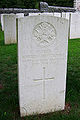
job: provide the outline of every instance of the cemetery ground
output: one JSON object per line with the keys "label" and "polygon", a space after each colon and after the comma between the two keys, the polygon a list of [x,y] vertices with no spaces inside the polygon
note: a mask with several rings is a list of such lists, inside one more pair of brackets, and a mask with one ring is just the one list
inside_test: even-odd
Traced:
{"label": "cemetery ground", "polygon": [[0,120],[80,120],[80,39],[75,39],[69,40],[68,51],[68,63],[67,78],[67,82],[66,99],[66,103],[65,110],[63,111],[51,113],[40,115],[30,116],[21,118],[20,116],[19,109],[19,105],[18,98],[19,100],[18,91],[18,73],[17,56],[17,44],[9,45],[4,45],[4,34],[1,30],[1,25],[0,27]]}

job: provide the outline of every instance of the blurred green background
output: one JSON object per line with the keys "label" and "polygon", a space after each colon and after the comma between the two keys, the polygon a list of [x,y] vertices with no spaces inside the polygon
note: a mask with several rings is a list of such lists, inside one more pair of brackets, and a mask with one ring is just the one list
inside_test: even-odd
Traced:
{"label": "blurred green background", "polygon": [[50,5],[53,6],[51,5],[63,6],[67,7],[65,6],[72,7],[73,7],[73,2],[74,0],[0,0],[0,8],[28,8],[26,9],[33,8],[37,8],[38,9],[39,7],[39,3],[42,1],[42,2],[46,2]]}

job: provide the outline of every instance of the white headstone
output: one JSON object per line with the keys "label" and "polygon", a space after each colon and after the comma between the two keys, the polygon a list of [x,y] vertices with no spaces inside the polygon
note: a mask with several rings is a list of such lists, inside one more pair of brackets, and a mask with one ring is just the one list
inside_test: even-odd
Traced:
{"label": "white headstone", "polygon": [[65,18],[66,18],[66,12],[62,12],[62,17]]}
{"label": "white headstone", "polygon": [[4,20],[4,32],[5,44],[8,44],[17,43],[16,32],[16,18],[24,17],[24,14],[22,13],[18,13],[20,14],[5,14],[3,15],[4,19],[3,22]]}
{"label": "white headstone", "polygon": [[61,17],[61,13],[54,12],[54,16],[59,17]]}
{"label": "white headstone", "polygon": [[79,38],[80,38],[80,13],[78,12],[74,12],[76,13],[71,13],[71,17],[70,30],[70,39]]}
{"label": "white headstone", "polygon": [[23,18],[19,18],[18,21],[18,53],[19,81],[19,96],[20,110],[21,116],[36,114],[40,114],[44,113],[53,112],[59,110],[63,110],[65,105],[65,100],[66,82],[66,78],[67,62],[67,58],[68,34],[68,21],[65,19],[52,16],[38,15],[40,16],[30,16]]}
{"label": "white headstone", "polygon": [[24,17],[24,13],[17,13],[16,16],[18,18]]}
{"label": "white headstone", "polygon": [[71,18],[71,14],[72,13],[68,12],[66,14],[66,19],[68,19],[68,39],[70,39],[70,30]]}
{"label": "white headstone", "polygon": [[3,32],[4,30],[4,22],[3,18],[4,14],[1,14],[1,26]]}
{"label": "white headstone", "polygon": [[[4,31],[4,15],[12,15],[10,14],[1,14],[1,21],[2,31]],[[18,13],[13,15],[16,15],[16,18],[24,17],[24,13]]]}
{"label": "white headstone", "polygon": [[17,43],[15,42],[17,42],[16,37],[16,15],[12,14],[8,14],[10,15],[4,15],[4,32],[5,44]]}
{"label": "white headstone", "polygon": [[5,44],[17,43],[15,42],[17,42],[16,39],[16,15],[12,14],[8,14],[10,15],[4,15],[4,32]]}
{"label": "white headstone", "polygon": [[80,0],[74,0],[74,6],[77,11],[80,11]]}
{"label": "white headstone", "polygon": [[71,14],[70,16],[71,12],[62,12],[62,18],[68,19],[68,38],[70,38],[70,30],[71,18]]}
{"label": "white headstone", "polygon": [[66,19],[70,20],[70,16],[71,12],[67,12],[66,15]]}

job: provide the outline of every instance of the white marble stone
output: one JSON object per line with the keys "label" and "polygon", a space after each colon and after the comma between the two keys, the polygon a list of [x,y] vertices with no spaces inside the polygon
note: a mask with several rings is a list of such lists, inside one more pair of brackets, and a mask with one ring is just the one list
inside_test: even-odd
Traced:
{"label": "white marble stone", "polygon": [[77,4],[77,10],[80,11],[80,0],[76,0],[78,1]]}
{"label": "white marble stone", "polygon": [[1,26],[3,32],[4,30],[4,22],[3,18],[4,14],[1,14]]}
{"label": "white marble stone", "polygon": [[75,2],[75,5],[74,6],[77,11],[80,11],[80,0],[75,0],[74,4]]}
{"label": "white marble stone", "polygon": [[79,38],[80,38],[80,13],[78,12],[74,12],[76,13],[71,13],[71,17],[70,30],[70,39]]}
{"label": "white marble stone", "polygon": [[67,12],[66,15],[66,19],[70,20],[70,16],[71,12]]}
{"label": "white marble stone", "polygon": [[2,31],[4,31],[4,16],[7,15],[15,15],[12,13],[10,14],[1,14],[1,23]]}
{"label": "white marble stone", "polygon": [[70,16],[71,12],[62,12],[62,18],[68,19],[68,38],[70,38],[70,30],[71,18],[71,14]]}
{"label": "white marble stone", "polygon": [[16,16],[18,18],[24,17],[24,13],[17,13]]}
{"label": "white marble stone", "polygon": [[54,16],[59,17],[61,17],[61,13],[54,12]]}
{"label": "white marble stone", "polygon": [[70,18],[70,16],[71,12],[62,12],[62,18],[65,18],[69,20]]}
{"label": "white marble stone", "polygon": [[62,18],[66,18],[66,12],[62,12]]}
{"label": "white marble stone", "polygon": [[6,14],[8,15],[4,15],[4,32],[5,44],[17,43],[15,42],[17,42],[16,37],[16,15],[14,14]]}
{"label": "white marble stone", "polygon": [[71,14],[72,13],[68,12],[66,14],[66,19],[68,19],[68,39],[70,39],[70,30],[71,18]]}
{"label": "white marble stone", "polygon": [[79,28],[80,22],[80,13],[78,12],[73,13],[69,12],[65,13],[63,11],[62,16],[62,17],[69,20],[68,27],[69,25],[69,29],[68,32],[69,30],[69,35],[68,35],[70,39],[79,38],[80,38],[80,26]]}
{"label": "white marble stone", "polygon": [[23,18],[19,18],[18,21],[18,62],[19,82],[19,96],[20,110],[21,116],[23,116],[35,114],[39,114],[57,111],[59,110],[63,110],[65,105],[65,100],[66,82],[66,78],[67,62],[67,58],[68,38],[68,20],[62,18],[51,16],[39,15],[35,16],[28,16]]}
{"label": "white marble stone", "polygon": [[[2,31],[4,31],[4,15],[11,15],[9,14],[1,14],[1,23]],[[24,13],[18,13],[13,15],[16,15],[16,18],[24,17]]]}
{"label": "white marble stone", "polygon": [[17,33],[16,28],[16,19],[19,18],[24,17],[24,14],[23,13],[20,13],[16,14],[5,14],[3,15],[4,19],[4,35],[5,41],[4,39],[5,43],[6,44],[10,44],[17,43],[17,35],[16,31]]}
{"label": "white marble stone", "polygon": [[53,16],[55,14],[51,13],[46,13],[48,12],[44,13],[29,13],[29,16],[33,16],[40,15],[46,15]]}

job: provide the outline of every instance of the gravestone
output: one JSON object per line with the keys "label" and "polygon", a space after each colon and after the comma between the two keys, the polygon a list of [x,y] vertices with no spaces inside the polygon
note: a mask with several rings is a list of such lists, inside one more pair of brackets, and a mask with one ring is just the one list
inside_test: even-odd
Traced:
{"label": "gravestone", "polygon": [[74,8],[78,11],[80,11],[80,0],[74,0]]}
{"label": "gravestone", "polygon": [[55,12],[54,11],[54,16],[59,17],[61,17],[61,13]]}
{"label": "gravestone", "polygon": [[69,12],[62,12],[62,18],[68,19],[68,39],[70,39],[70,30],[71,18],[71,13]]}
{"label": "gravestone", "polygon": [[17,43],[16,32],[16,23],[17,25],[16,20],[17,18],[24,17],[24,14],[22,13],[18,13],[20,14],[5,14],[3,15],[4,19],[3,18],[4,24],[4,35],[5,41],[4,39],[5,43],[6,44],[10,44]]}
{"label": "gravestone", "polygon": [[28,16],[23,18],[19,18],[18,21],[18,56],[19,84],[19,96],[20,110],[21,116],[31,115],[36,114],[40,114],[57,111],[59,110],[63,110],[65,105],[65,101],[66,81],[66,77],[67,63],[67,59],[68,39],[68,20],[62,18],[51,16],[42,15],[38,15],[36,16]]}
{"label": "gravestone", "polygon": [[80,0],[76,0],[76,2],[77,10],[80,11]]}
{"label": "gravestone", "polygon": [[18,42],[16,40],[16,15],[14,14],[8,14],[6,15],[5,13],[4,18],[4,35],[5,41],[4,39],[5,44],[10,44]]}
{"label": "gravestone", "polygon": [[71,12],[67,12],[66,15],[66,19],[70,20]]}
{"label": "gravestone", "polygon": [[62,17],[65,18],[66,18],[66,12],[62,12]]}
{"label": "gravestone", "polygon": [[3,18],[4,14],[1,14],[1,26],[3,32],[4,30],[4,22]]}
{"label": "gravestone", "polygon": [[80,38],[80,26],[79,28],[80,22],[80,13],[78,12],[74,12],[76,13],[71,13],[71,17],[70,28],[70,39],[79,38]]}
{"label": "gravestone", "polygon": [[[9,14],[1,14],[1,21],[2,31],[4,31],[4,15],[11,15]],[[13,15],[16,15],[16,18],[24,17],[24,13],[18,13]]]}
{"label": "gravestone", "polygon": [[24,13],[17,13],[16,16],[18,18],[24,17]]}

